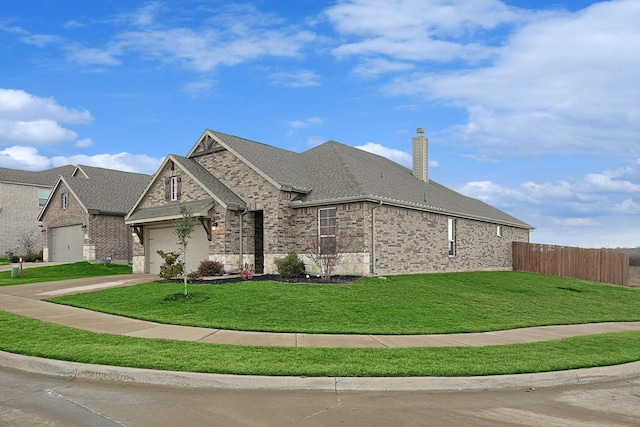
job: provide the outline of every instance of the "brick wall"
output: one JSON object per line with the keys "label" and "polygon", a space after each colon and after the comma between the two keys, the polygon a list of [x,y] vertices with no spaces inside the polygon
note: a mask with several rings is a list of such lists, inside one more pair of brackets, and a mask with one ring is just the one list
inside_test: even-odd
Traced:
{"label": "brick wall", "polygon": [[123,216],[95,215],[91,215],[88,228],[89,241],[88,244],[93,246],[95,250],[94,260],[101,260],[106,256],[111,256],[114,263],[127,263],[131,260],[132,252],[132,238],[129,226],[125,224]]}
{"label": "brick wall", "polygon": [[[89,215],[63,182],[61,182],[54,193],[46,211],[44,213],[42,220],[44,235],[44,260],[48,262],[49,229],[57,227],[82,224],[89,224]],[[64,210],[61,205],[61,195],[66,192],[68,195],[68,206]],[[88,235],[85,231],[83,245],[85,246],[89,244]]]}
{"label": "brick wall", "polygon": [[[338,225],[351,245],[344,253],[345,263],[337,269],[336,274],[397,274],[427,272],[496,269],[510,269],[512,264],[511,241],[528,241],[528,230],[503,226],[502,238],[497,236],[495,224],[460,218],[456,219],[456,256],[448,256],[447,215],[419,211],[367,202],[336,204]],[[303,256],[308,271],[317,272],[309,258],[304,256],[306,247],[317,237],[317,207],[290,209],[290,201],[295,194],[281,191],[226,150],[194,158],[247,203],[249,209],[245,214],[235,211],[227,211],[216,205],[212,213],[213,221],[218,223],[209,246],[209,259],[224,262],[226,271],[237,271],[240,261],[240,224],[243,224],[242,237],[243,263],[253,261],[255,211],[264,211],[264,273],[275,273],[274,259],[293,251]],[[164,178],[174,174],[167,167],[142,203],[143,208],[165,204]],[[182,172],[182,200],[193,200],[211,197]],[[141,248],[138,243],[133,249],[140,265]]]}
{"label": "brick wall", "polygon": [[[82,224],[88,227],[84,230],[83,249],[83,259],[87,261],[100,260],[114,252],[113,262],[129,263],[132,249],[132,239],[130,229],[124,222],[124,216],[98,215],[87,213],[79,202],[68,189],[64,183],[60,183],[43,217],[43,228],[46,236],[50,228]],[[68,205],[65,210],[61,205],[61,196],[65,191],[68,195]],[[45,238],[45,253],[48,254],[48,239]]]}
{"label": "brick wall", "polygon": [[6,252],[11,251],[18,255],[22,255],[15,252],[21,245],[22,236],[26,233],[33,236],[38,242],[37,251],[42,249],[44,242],[43,234],[36,219],[40,212],[40,208],[38,204],[38,190],[40,187],[28,185],[0,183],[0,257],[4,257]]}
{"label": "brick wall", "polygon": [[[337,205],[337,223],[339,229],[347,230],[344,234],[350,239],[351,247],[344,257],[362,266],[343,265],[337,274],[362,271],[364,275],[371,272],[371,258],[375,252],[375,274],[398,274],[428,272],[508,269],[512,266],[511,241],[528,241],[528,231],[518,228],[503,226],[502,237],[497,236],[496,224],[460,218],[456,218],[456,256],[448,256],[448,216],[435,213],[416,211],[404,208],[363,202]],[[307,240],[317,238],[317,208],[299,208],[293,226],[294,234]],[[293,249],[300,254],[304,254],[304,246],[301,242]],[[372,219],[375,211],[375,230],[372,226]],[[375,247],[372,251],[372,240],[375,232]]]}

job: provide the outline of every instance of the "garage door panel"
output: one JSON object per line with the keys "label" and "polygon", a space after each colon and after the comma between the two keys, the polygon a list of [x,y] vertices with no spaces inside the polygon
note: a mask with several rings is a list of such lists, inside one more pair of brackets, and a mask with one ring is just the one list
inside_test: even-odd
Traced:
{"label": "garage door panel", "polygon": [[[177,242],[177,237],[174,232],[175,228],[150,228],[145,231],[148,237],[147,251],[148,265],[148,270],[150,274],[159,274],[160,268],[164,261],[157,253],[158,249],[166,252],[177,251],[182,252],[180,247]],[[199,266],[201,260],[208,259],[209,245],[205,230],[198,222],[188,242],[187,251],[187,272],[195,271]]]}
{"label": "garage door panel", "polygon": [[60,262],[79,261],[83,261],[83,231],[80,224],[72,226],[58,227],[49,229],[50,237],[50,246],[49,257],[50,261]]}

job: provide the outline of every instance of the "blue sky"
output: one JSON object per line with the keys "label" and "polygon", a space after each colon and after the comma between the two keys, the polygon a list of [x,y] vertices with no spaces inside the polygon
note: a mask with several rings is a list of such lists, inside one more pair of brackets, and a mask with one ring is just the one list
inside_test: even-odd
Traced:
{"label": "blue sky", "polygon": [[185,155],[206,128],[300,152],[331,139],[375,152],[410,167],[411,138],[421,126],[430,140],[430,178],[467,195],[481,199],[535,226],[530,241],[588,247],[640,247],[640,2],[636,0],[604,1],[393,0],[279,1],[126,1],[4,0],[0,14],[0,166],[37,171],[71,162],[153,174],[167,153]]}

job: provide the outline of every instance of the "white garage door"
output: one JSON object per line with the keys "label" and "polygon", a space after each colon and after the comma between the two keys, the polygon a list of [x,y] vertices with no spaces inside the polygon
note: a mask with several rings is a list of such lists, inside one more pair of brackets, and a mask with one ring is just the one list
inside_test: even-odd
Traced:
{"label": "white garage door", "polygon": [[[177,237],[174,233],[175,228],[145,228],[145,232],[147,236],[148,273],[153,274],[159,274],[160,267],[164,262],[161,257],[157,254],[157,250],[168,252],[176,250],[182,252],[177,242]],[[195,225],[194,231],[188,241],[187,252],[187,272],[195,271],[199,267],[200,261],[208,259],[209,245],[205,231],[202,225],[198,221]]]}
{"label": "white garage door", "polygon": [[78,261],[83,261],[83,231],[80,224],[72,226],[58,227],[49,229],[50,246],[49,256],[49,260],[57,262]]}

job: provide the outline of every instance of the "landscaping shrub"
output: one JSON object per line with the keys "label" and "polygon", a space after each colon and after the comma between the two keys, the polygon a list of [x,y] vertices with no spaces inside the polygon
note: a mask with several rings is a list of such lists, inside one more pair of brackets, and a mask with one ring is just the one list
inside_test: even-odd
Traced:
{"label": "landscaping shrub", "polygon": [[20,261],[20,257],[16,256],[17,255],[12,255],[10,258],[10,262],[13,263],[18,263]]}
{"label": "landscaping shrub", "polygon": [[303,261],[299,258],[295,252],[289,252],[286,257],[282,258],[277,258],[274,262],[276,265],[279,275],[286,278],[296,277],[302,274],[305,270],[305,266]]}
{"label": "landscaping shrub", "polygon": [[183,263],[178,261],[180,253],[176,251],[166,253],[162,250],[158,250],[157,253],[164,261],[163,265],[160,266],[160,277],[167,279],[170,279],[179,276],[183,273]]}
{"label": "landscaping shrub", "polygon": [[200,276],[220,276],[225,273],[223,263],[216,261],[204,260],[200,262],[198,270]]}

